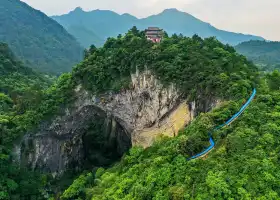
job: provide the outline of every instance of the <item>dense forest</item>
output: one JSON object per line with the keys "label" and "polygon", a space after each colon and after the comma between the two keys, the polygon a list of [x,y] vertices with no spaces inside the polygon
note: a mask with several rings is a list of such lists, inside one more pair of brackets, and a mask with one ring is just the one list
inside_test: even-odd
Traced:
{"label": "dense forest", "polygon": [[[86,59],[74,69],[73,78],[83,83],[87,89],[97,92],[119,89],[121,82],[125,87],[128,74],[132,70],[131,66],[146,66],[156,74],[162,82],[167,83],[173,82],[187,94],[191,94],[216,95],[224,99],[224,103],[218,108],[208,113],[202,114],[189,126],[180,132],[179,136],[175,138],[161,138],[151,147],[146,149],[135,147],[118,163],[114,167],[107,169],[100,168],[95,172],[84,172],[63,194],[61,199],[188,199],[278,199],[280,191],[279,182],[279,169],[278,165],[279,155],[278,119],[279,83],[279,72],[275,71],[271,74],[259,77],[255,67],[242,56],[236,53],[233,48],[222,44],[213,38],[203,40],[196,36],[189,38],[178,36],[166,37],[161,44],[154,45],[144,40],[140,32],[132,29],[129,33],[116,39],[110,38],[101,49],[93,49]],[[253,86],[257,86],[258,96],[242,116],[233,125],[215,133],[214,137],[218,144],[214,151],[210,153],[208,158],[190,161],[186,159],[208,146],[208,131],[226,120],[239,109],[245,99],[249,97]],[[122,65],[117,64],[118,61],[122,61]],[[110,58],[105,63],[104,58]],[[107,76],[110,72],[111,76]]]}
{"label": "dense forest", "polygon": [[0,42],[0,199],[18,199],[39,193],[39,188],[42,187],[41,176],[40,174],[31,172],[24,169],[20,169],[18,165],[12,162],[11,151],[13,142],[17,139],[20,134],[25,132],[25,122],[22,117],[26,114],[27,110],[34,108],[39,105],[39,103],[42,97],[42,91],[50,86],[53,80],[49,77],[46,77],[39,74],[31,69],[26,67],[19,61],[15,57],[6,44]]}
{"label": "dense forest", "polygon": [[0,19],[1,23],[0,34],[0,41],[7,43],[16,55],[27,65],[38,71],[55,74],[59,74],[70,71],[73,66],[82,60],[83,53],[83,49],[73,36],[72,36],[58,23],[39,11],[18,0],[1,0],[0,9]]}
{"label": "dense forest", "polygon": [[236,46],[235,49],[240,53],[244,55],[250,60],[260,67],[261,70],[268,71],[273,71],[273,69],[280,69],[280,42],[261,41],[251,40],[253,41],[244,42]]}
{"label": "dense forest", "polygon": [[[162,43],[156,44],[146,40],[144,33],[133,27],[127,34],[108,39],[103,48],[97,48],[93,45],[85,53],[84,61],[77,65],[71,73],[63,74],[56,80],[33,71],[17,60],[6,44],[0,44],[0,108],[0,129],[1,133],[0,148],[0,199],[56,199],[51,197],[58,183],[48,175],[23,169],[13,162],[12,151],[13,144],[25,134],[35,129],[43,121],[58,114],[60,108],[72,102],[74,89],[79,83],[91,93],[101,94],[130,88],[130,75],[137,70],[151,70],[164,85],[172,83],[179,88],[188,100],[206,99],[213,96],[222,100],[221,106],[208,113],[201,113],[191,124],[181,131],[178,137],[172,138],[160,137],[150,148],[133,147],[120,161],[110,168],[84,171],[61,195],[61,199],[136,199],[236,199],[279,199],[280,190],[279,183],[279,139],[278,132],[280,88],[280,73],[276,71],[265,74],[260,73],[254,64],[235,51],[233,47],[223,44],[214,38],[203,39],[195,35],[191,38],[180,35],[165,36]],[[214,138],[218,145],[206,159],[187,161],[189,157],[199,152],[209,145],[207,132],[213,127],[222,123],[235,113],[249,96],[255,86],[258,92],[257,97],[241,117],[230,126],[214,133]]]}
{"label": "dense forest", "polygon": [[131,72],[135,72],[136,68],[141,71],[147,68],[152,71],[162,83],[167,84],[173,83],[185,93],[194,97],[202,95],[206,98],[210,95],[225,98],[246,96],[251,89],[256,80],[258,72],[256,67],[244,57],[236,53],[233,47],[221,43],[213,37],[204,40],[196,35],[191,38],[180,35],[167,36],[162,43],[156,45],[146,40],[144,32],[140,32],[134,27],[124,36],[119,35],[118,38],[109,38],[102,48],[98,48],[91,47],[85,60],[76,66],[73,70],[73,78],[77,83],[82,83],[85,88],[94,92],[99,93],[106,91],[117,91],[125,87],[129,87]]}
{"label": "dense forest", "polygon": [[[178,200],[191,199],[279,199],[280,190],[279,157],[279,101],[280,95],[279,91],[272,90],[265,84],[258,88],[259,93],[257,98],[245,113],[229,127],[215,133],[215,140],[219,141],[216,148],[206,158],[189,161],[186,160],[196,148],[200,140],[206,141],[208,130],[226,120],[242,103],[230,101],[226,103],[221,107],[209,113],[202,114],[189,126],[183,130],[177,138],[161,138],[151,147],[145,150],[140,147],[133,147],[128,154],[123,157],[122,161],[111,168],[106,170],[99,168],[95,174],[88,172],[80,176],[64,193],[61,199],[144,199],[174,199]],[[210,144],[205,143],[205,147]],[[279,79],[277,84],[279,88]]]}
{"label": "dense forest", "polygon": [[23,135],[38,125],[43,119],[47,119],[48,116],[53,115],[60,105],[66,102],[65,88],[70,86],[64,81],[67,74],[62,75],[57,81],[56,78],[40,74],[25,66],[19,61],[11,51],[6,43],[0,43],[0,199],[28,199],[37,197],[37,199],[46,199],[46,191],[49,187],[50,181],[53,180],[50,176],[30,171],[29,169],[21,168],[13,154],[13,147]]}

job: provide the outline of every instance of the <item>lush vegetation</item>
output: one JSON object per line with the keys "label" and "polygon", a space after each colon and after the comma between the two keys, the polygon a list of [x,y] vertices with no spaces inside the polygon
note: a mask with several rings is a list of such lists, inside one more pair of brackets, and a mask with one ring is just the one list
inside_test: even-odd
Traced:
{"label": "lush vegetation", "polygon": [[[279,149],[279,125],[280,74],[277,70],[256,80],[257,73],[254,66],[243,57],[237,54],[231,47],[223,45],[213,38],[203,40],[195,35],[192,39],[179,36],[166,37],[161,44],[154,45],[142,39],[141,32],[132,29],[126,36],[108,40],[102,49],[93,49],[90,55],[79,65],[74,70],[73,77],[87,88],[96,92],[106,91],[126,87],[127,74],[137,67],[145,66],[152,71],[165,83],[173,82],[184,91],[191,92],[195,95],[214,95],[227,100],[218,108],[208,113],[200,114],[191,125],[181,131],[177,138],[161,138],[151,147],[145,150],[140,147],[135,147],[115,166],[106,170],[100,168],[94,173],[84,173],[62,194],[62,199],[133,199],[137,200],[146,199],[177,199],[280,199]],[[241,117],[230,126],[214,133],[214,138],[217,142],[216,148],[210,153],[206,159],[187,161],[187,158],[199,152],[208,146],[208,131],[225,121],[237,111],[251,93],[254,82],[258,92],[257,97]],[[121,60],[121,65],[114,64]],[[124,83],[120,87],[119,83]]]}
{"label": "lush vegetation", "polygon": [[103,48],[97,49],[93,46],[83,62],[76,66],[73,71],[73,77],[76,82],[82,83],[85,88],[94,92],[99,93],[106,91],[117,91],[130,86],[130,76],[136,69],[140,70],[149,69],[165,84],[173,83],[187,95],[192,94],[193,98],[201,95],[205,97],[214,96],[222,98],[227,98],[231,97],[238,98],[246,96],[256,82],[257,73],[257,68],[244,57],[237,54],[233,48],[227,45],[224,45],[214,38],[202,39],[196,35],[190,38],[174,35],[171,37],[166,36],[162,43],[155,45],[151,42],[146,40],[144,33],[139,31],[134,27],[124,36],[119,35],[118,38],[109,38]]}
{"label": "lush vegetation", "polygon": [[[139,19],[129,14],[120,15],[114,12],[105,10],[84,11],[80,8],[76,8],[76,9],[67,14],[59,16],[53,16],[52,18],[54,19],[66,28],[68,32],[77,38],[79,42],[87,48],[92,44],[99,47],[105,42],[108,37],[117,37],[117,35],[126,33],[128,29],[135,25],[141,30],[145,29],[149,26],[158,26],[165,30],[169,34],[179,34],[181,33],[185,36],[191,37],[192,35],[197,34],[204,38],[214,36],[220,41],[226,43],[233,45],[236,45],[242,42],[252,40],[263,40],[263,38],[256,36],[233,33],[231,32],[220,30],[212,26],[208,23],[202,21],[187,13],[182,12],[175,9],[168,9],[159,14],[150,16],[146,18]],[[72,28],[79,26],[79,30]]]}
{"label": "lush vegetation", "polygon": [[0,43],[0,199],[22,198],[39,193],[39,188],[44,184],[40,180],[40,175],[35,173],[30,173],[24,169],[20,169],[17,165],[12,163],[10,156],[10,148],[16,137],[16,133],[19,127],[16,118],[21,116],[28,107],[38,106],[38,102],[42,95],[42,90],[50,85],[51,81],[48,79],[34,72],[29,68],[24,67],[20,62],[16,60],[12,52],[8,48],[7,44]]}
{"label": "lush vegetation", "polygon": [[46,120],[48,116],[54,115],[59,109],[60,105],[66,102],[70,95],[67,92],[71,91],[69,81],[71,76],[67,74],[62,75],[53,85],[54,78],[42,75],[25,66],[17,60],[6,44],[0,43],[0,199],[8,200],[9,199],[32,199],[30,198],[44,199],[45,190],[49,184],[47,176],[41,174],[36,172],[31,172],[23,168],[19,168],[19,165],[13,162],[12,151],[13,144],[26,132],[31,130],[43,120]]}
{"label": "lush vegetation", "polygon": [[[64,74],[50,86],[50,79],[34,72],[18,62],[5,44],[0,44],[0,109],[0,129],[1,133],[0,148],[0,199],[44,199],[48,197],[53,184],[59,183],[50,180],[48,176],[21,169],[16,165],[12,163],[11,148],[17,138],[36,127],[41,122],[57,114],[61,107],[72,100],[74,87],[79,84],[93,93],[103,94],[109,91],[117,92],[130,87],[130,74],[138,70],[151,70],[161,82],[167,85],[172,83],[182,91],[186,98],[202,101],[208,98],[214,97],[223,101],[222,105],[213,111],[201,114],[175,138],[161,138],[151,147],[145,150],[140,147],[134,147],[113,167],[106,170],[102,168],[81,174],[68,189],[63,192],[61,199],[69,200],[76,199],[127,199],[131,200],[160,199],[279,199],[280,190],[279,157],[279,127],[280,73],[277,71],[260,77],[257,68],[243,56],[237,54],[233,48],[218,41],[214,38],[202,39],[196,35],[191,38],[175,35],[170,37],[166,35],[162,43],[154,44],[146,40],[144,33],[139,31],[134,27],[126,35],[108,39],[103,48],[97,48],[93,45],[85,53],[85,60],[76,66],[71,74]],[[222,123],[236,112],[251,92],[253,87],[257,87],[258,96],[242,116],[230,126],[214,133],[214,138],[218,142],[216,147],[205,160],[199,159],[187,162],[187,158],[199,152],[209,145],[207,132],[213,127]],[[89,138],[97,137],[98,132],[94,130],[88,134]],[[102,145],[95,141],[88,144]],[[96,129],[101,126],[95,124]]]}
{"label": "lush vegetation", "polygon": [[250,60],[251,60],[260,67],[261,70],[268,71],[272,71],[275,69],[280,69],[280,42],[259,41],[251,41],[247,42],[244,42],[236,46],[235,49],[240,53],[244,55]]}
{"label": "lush vegetation", "polygon": [[257,98],[240,118],[229,127],[215,133],[215,138],[218,142],[217,146],[206,159],[200,159],[189,161],[185,160],[196,147],[200,140],[205,141],[205,148],[207,144],[207,131],[215,125],[227,119],[236,108],[240,106],[240,102],[229,102],[210,113],[200,115],[189,127],[182,131],[179,137],[171,139],[163,138],[151,147],[145,150],[139,147],[132,148],[119,164],[108,170],[99,169],[95,175],[84,175],[75,181],[63,195],[63,199],[86,199],[135,199],[167,199],[247,199],[280,199],[279,148],[279,109],[280,91],[269,91],[267,87],[258,88],[259,93]]}
{"label": "lush vegetation", "polygon": [[105,40],[104,40],[100,38],[91,30],[90,30],[84,26],[74,25],[72,26],[67,27],[67,31],[76,38],[83,47],[86,48],[91,47],[89,46],[93,44],[99,47],[101,47],[104,43]]}
{"label": "lush vegetation", "polygon": [[70,71],[73,66],[82,60],[83,50],[75,39],[64,30],[62,26],[44,14],[30,7],[26,4],[18,0],[1,0],[0,11],[0,19],[1,23],[0,36],[0,41],[7,43],[16,55],[29,66],[37,70],[44,72],[58,74],[65,72]]}

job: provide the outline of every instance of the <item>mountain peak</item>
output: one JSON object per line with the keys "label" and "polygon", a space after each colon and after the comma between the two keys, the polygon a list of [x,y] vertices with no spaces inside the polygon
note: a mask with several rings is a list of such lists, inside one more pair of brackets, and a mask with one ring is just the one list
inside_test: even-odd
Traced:
{"label": "mountain peak", "polygon": [[75,12],[84,12],[84,11],[81,7],[77,7],[72,11]]}
{"label": "mountain peak", "polygon": [[170,9],[166,9],[162,12],[182,12],[180,11],[176,8],[168,8]]}
{"label": "mountain peak", "polygon": [[175,8],[168,8],[170,9],[166,9],[161,13],[159,14],[169,15],[178,17],[179,16],[189,16],[194,17],[188,13],[187,13],[183,11],[181,11]]}
{"label": "mountain peak", "polygon": [[176,8],[168,8],[170,9],[166,9],[161,13],[170,14],[174,14],[172,15],[177,14],[185,14],[190,15],[188,13],[181,11]]}
{"label": "mountain peak", "polygon": [[[99,10],[87,11],[88,15],[84,15],[82,12],[72,16],[70,15],[66,15],[59,17],[54,18],[61,23],[66,27],[72,24],[72,25],[81,24],[82,21],[84,26],[92,30],[100,38],[105,40],[109,37],[115,37],[119,34],[125,34],[127,30],[136,25],[138,29],[143,30],[150,26],[154,26],[159,27],[165,30],[169,35],[175,33],[179,34],[181,33],[186,36],[192,37],[195,33],[204,38],[214,36],[216,36],[220,41],[234,45],[235,45],[241,42],[253,39],[260,39],[259,37],[243,35],[230,32],[224,31],[219,30],[207,23],[197,18],[191,14],[182,10],[174,8],[171,8],[160,11],[162,12],[151,16],[139,19],[131,15],[126,13],[121,15],[112,11],[104,10]],[[77,38],[84,38],[80,34],[73,31],[72,34]],[[88,47],[93,42],[88,39],[86,43],[83,40],[83,44],[87,44]],[[100,24],[102,24],[102,29],[100,29]]]}

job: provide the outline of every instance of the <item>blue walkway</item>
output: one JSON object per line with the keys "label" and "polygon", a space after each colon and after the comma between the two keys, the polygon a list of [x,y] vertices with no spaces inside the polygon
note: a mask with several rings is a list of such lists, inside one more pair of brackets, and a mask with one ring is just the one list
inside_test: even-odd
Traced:
{"label": "blue walkway", "polygon": [[250,97],[247,102],[243,105],[239,111],[223,124],[214,128],[213,131],[208,133],[209,135],[209,140],[210,146],[202,152],[196,155],[195,155],[188,159],[189,160],[190,160],[205,156],[206,155],[214,148],[215,144],[215,142],[212,137],[212,132],[223,128],[224,127],[229,125],[240,116],[249,105],[252,101],[254,98],[256,94],[256,89],[253,89],[253,91]]}

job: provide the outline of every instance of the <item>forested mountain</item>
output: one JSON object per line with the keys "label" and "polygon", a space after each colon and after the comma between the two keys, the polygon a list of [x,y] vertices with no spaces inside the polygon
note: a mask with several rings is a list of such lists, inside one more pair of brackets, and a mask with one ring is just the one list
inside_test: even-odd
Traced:
{"label": "forested mountain", "polygon": [[[112,11],[100,10],[96,10],[88,12],[83,11],[80,7],[67,14],[59,16],[53,16],[52,18],[59,22],[62,25],[84,45],[88,48],[92,43],[99,47],[109,37],[115,37],[119,34],[123,34],[130,28],[136,25],[139,29],[143,30],[149,26],[157,26],[164,29],[168,34],[181,33],[186,36],[190,36],[197,34],[202,37],[209,37],[214,36],[224,43],[228,43],[232,45],[235,45],[244,41],[255,40],[263,40],[263,38],[255,36],[229,32],[217,29],[211,25],[198,19],[187,13],[181,12],[175,9],[168,9],[157,15],[154,15],[146,18],[140,19],[128,14],[120,15]],[[89,29],[93,34],[85,40],[81,41],[82,35],[87,34],[82,32],[88,32]],[[71,27],[78,25],[83,27],[87,30],[74,31]]]}
{"label": "forested mountain", "polygon": [[[85,173],[78,178],[73,183],[63,194],[64,199],[68,199],[88,197],[88,199],[135,199],[139,200],[150,199],[178,200],[195,199],[280,199],[279,164],[279,147],[280,139],[278,134],[279,126],[279,105],[280,91],[272,91],[262,88],[258,88],[259,93],[257,98],[245,113],[229,127],[215,133],[214,138],[219,141],[216,148],[205,158],[190,161],[186,159],[200,140],[206,141],[208,130],[227,119],[241,106],[241,102],[229,102],[220,108],[199,117],[188,127],[182,131],[180,136],[174,139],[162,138],[150,148],[146,149],[135,147],[115,166],[107,170],[101,168],[95,173]],[[204,149],[210,144],[205,144]]]}
{"label": "forested mountain", "polygon": [[[100,38],[95,33],[88,29],[84,26],[77,25],[73,25],[73,26],[68,27],[68,29],[67,29],[71,34],[76,36],[77,38],[77,39],[83,47],[88,48],[90,45],[95,44],[97,46],[102,46],[104,44],[104,40]],[[91,43],[89,46],[89,41],[91,41]]]}
{"label": "forested mountain", "polygon": [[262,69],[267,70],[272,70],[276,68],[279,69],[280,67],[280,42],[261,41],[257,41],[253,40],[253,41],[244,42],[236,46],[235,49],[240,53],[244,55],[250,60],[252,60],[255,64],[259,65]]}
{"label": "forested mountain", "polygon": [[[29,96],[27,95],[32,95],[32,89],[36,94],[36,92],[45,88],[46,89],[51,84],[51,80],[48,76],[44,76],[34,71],[30,68],[24,66],[14,55],[9,48],[7,44],[3,43],[0,43],[0,74],[1,78],[0,83],[0,91],[3,95],[7,95],[12,98],[13,102],[20,103],[24,103],[20,99]],[[26,105],[20,105],[24,107]]]}
{"label": "forested mountain", "polygon": [[[279,72],[275,72],[259,79],[256,67],[249,62],[244,57],[237,54],[232,47],[223,45],[213,38],[203,40],[196,36],[189,38],[175,36],[165,39],[161,44],[153,45],[145,40],[143,33],[131,30],[126,36],[108,40],[103,48],[93,50],[89,56],[73,70],[73,79],[95,93],[114,90],[124,87],[129,84],[127,78],[133,66],[146,66],[155,73],[162,82],[169,83],[173,82],[187,94],[193,93],[194,97],[200,94],[207,99],[212,95],[220,97],[224,101],[220,107],[208,113],[202,114],[183,130],[177,138],[161,138],[152,146],[146,149],[139,147],[133,147],[125,157],[112,168],[106,169],[101,168],[93,172],[85,172],[62,194],[62,199],[135,199],[139,200],[150,199],[226,199],[280,199],[279,158],[280,138],[278,133],[279,127],[279,106],[280,90]],[[200,152],[208,146],[208,131],[214,127],[224,122],[238,110],[249,96],[253,87],[257,87],[258,95],[247,111],[237,120],[232,125],[214,133],[214,138],[218,143],[216,148],[205,159],[187,160],[191,155]]]}
{"label": "forested mountain", "polygon": [[[0,97],[1,112],[0,117],[1,144],[0,151],[0,199],[60,199],[64,200],[83,199],[135,199],[139,200],[154,199],[174,200],[197,199],[280,199],[279,149],[280,145],[279,127],[280,73],[276,71],[272,73],[261,74],[255,65],[228,45],[224,45],[213,37],[204,39],[196,35],[190,38],[181,35],[165,36],[163,42],[156,44],[146,40],[144,32],[139,31],[134,27],[125,35],[108,39],[102,48],[91,47],[86,53],[83,61],[75,67],[71,73],[64,74],[50,87],[47,79],[38,74],[34,80],[33,73],[16,60],[5,44],[0,44],[0,67],[5,73],[1,74]],[[38,160],[38,157],[31,157],[32,153],[41,153],[38,149],[48,152],[43,161],[53,152],[44,146],[54,136],[59,142],[70,137],[77,127],[69,129],[61,110],[66,109],[66,115],[76,123],[86,122],[79,131],[92,132],[87,123],[97,123],[87,119],[92,112],[89,104],[93,97],[104,97],[100,103],[99,114],[102,105],[106,105],[106,94],[129,95],[133,88],[131,76],[134,72],[143,73],[149,69],[164,87],[176,87],[181,93],[180,98],[190,102],[195,101],[197,106],[201,103],[213,98],[220,102],[218,107],[207,113],[200,112],[196,118],[174,138],[159,137],[152,146],[145,149],[138,147],[131,148],[118,163],[106,169],[96,169],[95,164],[97,155],[87,155],[93,157],[92,167],[80,169],[80,175],[64,192],[58,190],[63,188],[48,174],[35,172],[41,169],[34,163],[32,172],[13,164],[11,154],[13,145],[25,134],[26,138],[34,134],[36,143],[32,143],[32,137],[22,144],[20,154],[26,154],[27,160],[20,160],[22,165],[32,159]],[[245,112],[230,126],[215,132],[213,136],[218,145],[205,158],[188,161],[187,159],[209,146],[208,131],[230,118],[242,105],[250,95],[253,88],[257,88],[257,97]],[[73,155],[79,150],[77,145],[84,145],[88,142],[95,144],[88,147],[94,149],[97,145],[105,148],[103,130],[98,130],[89,141],[83,138],[76,143],[69,141],[61,147],[54,143],[54,150]],[[60,130],[69,131],[67,135],[47,135],[36,135],[36,131],[41,130],[46,133],[53,128],[60,134]],[[151,101],[152,96],[144,92],[138,102],[144,104]],[[86,115],[70,116],[73,110],[78,103],[78,114],[84,109],[88,111]],[[12,89],[7,88],[14,80],[12,74],[16,74],[17,81],[28,80],[14,85]],[[18,88],[27,88],[14,99],[14,93],[18,94]],[[64,161],[59,157],[54,162],[60,164]],[[48,125],[50,118],[56,122]],[[106,116],[113,113],[109,112],[102,115]],[[23,98],[21,94],[30,94]],[[34,89],[33,85],[42,86]],[[76,162],[71,167],[77,168]],[[64,123],[58,125],[59,119]],[[28,71],[26,75],[20,71]],[[75,135],[75,138],[85,136]]]}
{"label": "forested mountain", "polygon": [[[106,11],[98,10],[90,12],[84,12],[81,8],[77,8],[68,14],[60,16],[52,16],[52,18],[65,27],[68,32],[74,36],[87,48],[92,44],[96,46],[102,46],[108,37],[115,37],[119,34],[125,33],[129,29],[134,25],[135,25],[138,19],[128,15],[118,15],[117,13],[110,11]],[[80,40],[81,36],[86,34],[91,31],[92,36],[87,39],[83,38],[83,41]],[[82,30],[77,31],[72,28],[76,26],[83,27]]]}
{"label": "forested mountain", "polygon": [[[71,98],[71,94],[67,93],[72,88],[68,81],[69,79],[69,74],[62,74],[59,79],[41,74],[32,70],[31,68],[25,66],[15,56],[9,48],[7,44],[0,43],[0,199],[6,200],[15,199],[33,199],[44,200],[49,198],[47,197],[57,189],[51,187],[54,180],[50,174],[42,173],[37,169],[26,168],[22,163],[27,162],[19,160],[17,153],[24,153],[15,148],[20,142],[24,135],[29,133],[41,123],[46,122],[48,117],[56,115],[59,107],[66,103]],[[29,143],[26,145],[33,145]]]}
{"label": "forested mountain", "polygon": [[[135,71],[135,66],[142,70],[146,65],[154,72],[161,81],[167,84],[173,82],[186,93],[190,92],[199,93],[207,95],[219,95],[228,97],[232,94],[231,90],[237,90],[237,88],[231,87],[236,80],[240,80],[238,87],[244,87],[249,90],[241,89],[242,92],[250,91],[252,80],[257,70],[254,65],[247,61],[244,56],[237,55],[233,47],[221,43],[213,37],[204,40],[196,35],[191,38],[175,35],[171,37],[166,36],[161,44],[155,45],[145,39],[145,33],[134,27],[124,36],[120,36],[117,38],[109,38],[105,43],[103,48],[96,49],[92,49],[86,60],[73,69],[73,75],[75,80],[83,84],[85,88],[98,93],[113,90],[117,90],[128,85],[131,71]],[[227,64],[233,63],[234,67]],[[200,81],[209,79],[209,81]],[[172,70],[168,68],[172,66]],[[236,77],[232,76],[234,73]]]}
{"label": "forested mountain", "polygon": [[55,21],[39,11],[18,0],[1,0],[0,9],[0,19],[1,23],[0,34],[0,41],[7,43],[17,56],[29,66],[39,71],[60,74],[71,70],[71,68],[81,60],[83,55],[83,50],[74,37],[69,34],[64,28]]}
{"label": "forested mountain", "polygon": [[31,195],[41,195],[39,190],[44,184],[42,183],[40,174],[23,169],[20,169],[18,165],[12,162],[11,151],[13,144],[18,138],[27,128],[26,119],[29,119],[33,114],[29,110],[34,109],[38,106],[43,98],[43,91],[51,85],[53,81],[48,77],[42,75],[23,65],[14,55],[9,49],[7,44],[0,43],[0,199],[10,200],[11,199],[22,199]]}

